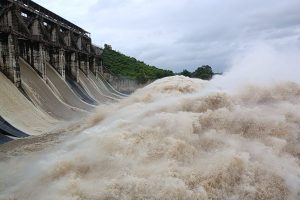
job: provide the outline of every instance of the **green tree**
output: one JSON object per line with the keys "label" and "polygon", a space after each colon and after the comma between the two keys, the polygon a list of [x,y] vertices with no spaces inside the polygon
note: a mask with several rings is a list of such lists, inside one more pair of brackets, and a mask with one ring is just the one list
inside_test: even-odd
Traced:
{"label": "green tree", "polygon": [[185,69],[179,74],[181,75],[189,77],[192,77],[192,73]]}
{"label": "green tree", "polygon": [[199,67],[192,73],[192,77],[198,78],[206,80],[210,80],[213,76],[214,73],[213,72],[212,68],[208,65],[204,65],[200,67]]}

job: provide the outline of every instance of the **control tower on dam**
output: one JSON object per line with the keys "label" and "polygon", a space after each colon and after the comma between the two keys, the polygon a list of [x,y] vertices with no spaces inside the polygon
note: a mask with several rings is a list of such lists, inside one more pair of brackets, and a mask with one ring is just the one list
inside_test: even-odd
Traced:
{"label": "control tower on dam", "polygon": [[6,75],[18,88],[21,84],[21,78],[22,74],[20,68],[20,59],[24,60],[35,69],[35,70],[45,81],[47,72],[46,62],[53,66],[63,79],[67,78],[78,82],[80,68],[87,76],[90,71],[96,75],[102,71],[101,64],[101,59],[102,49],[93,45],[90,37],[90,33],[45,8],[30,0],[0,0],[0,71]]}

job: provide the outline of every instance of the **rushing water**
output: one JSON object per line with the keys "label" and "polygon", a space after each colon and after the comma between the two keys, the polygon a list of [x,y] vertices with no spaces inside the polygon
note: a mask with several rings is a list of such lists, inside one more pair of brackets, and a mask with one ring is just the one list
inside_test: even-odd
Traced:
{"label": "rushing water", "polygon": [[[264,50],[259,54],[258,50],[235,63],[240,66],[222,77],[217,77],[210,82],[178,76],[161,79],[139,90],[129,97],[114,105],[107,107],[100,107],[95,115],[89,119],[90,128],[58,145],[43,152],[14,158],[0,163],[0,199],[60,200],[83,199],[93,200],[104,199],[279,199],[300,199],[300,87],[296,73],[299,62],[297,56]],[[276,73],[284,63],[289,65],[281,73]],[[262,55],[264,59],[257,61],[256,54]],[[251,61],[256,66],[252,69]],[[261,69],[261,74],[256,72]]]}

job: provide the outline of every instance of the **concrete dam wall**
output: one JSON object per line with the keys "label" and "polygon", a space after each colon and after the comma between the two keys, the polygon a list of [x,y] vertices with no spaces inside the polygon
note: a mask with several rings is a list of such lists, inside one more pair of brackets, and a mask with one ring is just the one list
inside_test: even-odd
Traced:
{"label": "concrete dam wall", "polygon": [[[30,0],[1,0],[0,5],[0,89],[1,94],[0,103],[0,116],[3,123],[0,123],[0,143],[9,141],[18,138],[18,135],[37,135],[50,132],[63,124],[75,122],[93,111],[97,105],[108,104],[118,101],[126,96],[120,93],[113,88],[103,79],[102,58],[102,49],[92,44],[91,38],[89,33],[83,29]],[[16,135],[8,134],[9,130]]]}

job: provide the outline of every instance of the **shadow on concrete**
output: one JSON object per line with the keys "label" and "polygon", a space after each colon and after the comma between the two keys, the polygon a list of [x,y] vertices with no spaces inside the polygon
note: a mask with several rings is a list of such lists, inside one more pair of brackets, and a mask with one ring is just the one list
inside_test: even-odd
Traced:
{"label": "shadow on concrete", "polygon": [[10,124],[4,119],[0,116],[0,144],[2,144],[10,141],[13,140],[9,137],[7,136],[10,136],[18,138],[24,138],[29,136],[29,135],[17,129]]}

